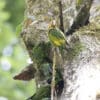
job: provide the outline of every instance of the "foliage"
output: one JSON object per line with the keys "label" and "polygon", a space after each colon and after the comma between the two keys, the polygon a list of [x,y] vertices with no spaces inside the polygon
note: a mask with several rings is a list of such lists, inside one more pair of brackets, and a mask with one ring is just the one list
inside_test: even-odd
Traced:
{"label": "foliage", "polygon": [[13,23],[11,24],[15,27],[22,21],[24,16],[23,17],[24,13],[24,8],[25,2],[22,0],[6,0],[6,5],[5,9],[6,11],[10,11],[11,14],[9,20],[8,18],[8,22]]}
{"label": "foliage", "polygon": [[[50,85],[46,85],[48,86],[45,86],[38,88],[36,93],[31,97],[31,100],[49,100],[46,98],[50,98]],[[30,100],[29,98],[28,100]]]}
{"label": "foliage", "polygon": [[36,45],[33,49],[33,59],[34,59],[36,63],[40,64],[48,61],[46,60],[49,60],[48,55],[49,57],[49,52],[51,47],[50,43],[46,43],[42,42],[40,44]]}
{"label": "foliage", "polygon": [[22,23],[20,23],[16,28],[16,34],[18,37],[21,32],[22,30]]}
{"label": "foliage", "polygon": [[[23,13],[24,3],[22,0],[14,0],[16,1],[10,0],[0,0],[0,42],[0,76],[0,100],[1,100],[2,97],[4,97],[10,100],[24,100],[26,96],[26,99],[28,95],[31,95],[31,92],[35,92],[34,88],[33,90],[34,81],[30,82],[29,83],[25,82],[14,81],[12,78],[14,75],[16,73],[23,67],[27,64],[27,60],[29,57],[27,55],[26,51],[22,49],[21,44],[20,46],[19,42],[14,33],[15,33],[15,26],[21,21],[23,17],[22,18]],[[16,13],[18,13],[17,15],[16,17]]]}

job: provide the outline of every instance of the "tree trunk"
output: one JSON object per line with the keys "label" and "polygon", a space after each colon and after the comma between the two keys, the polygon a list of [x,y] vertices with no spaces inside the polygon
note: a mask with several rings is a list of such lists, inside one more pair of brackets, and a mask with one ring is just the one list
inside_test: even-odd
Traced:
{"label": "tree trunk", "polygon": [[65,62],[64,67],[64,77],[65,83],[63,93],[60,100],[100,100],[95,98],[97,97],[95,96],[100,95],[100,89],[100,40],[97,40],[97,38],[92,36],[85,35],[81,35],[79,39],[81,40],[82,44],[84,44],[85,48],[79,53],[79,55],[70,62]]}
{"label": "tree trunk", "polygon": [[[98,14],[97,16],[93,18],[91,16],[91,21],[92,21],[89,25],[79,29],[77,32],[67,38],[70,39],[69,42],[72,48],[72,51],[66,52],[65,51],[62,57],[63,57],[63,61],[61,61],[62,69],[63,69],[64,87],[63,91],[61,95],[58,95],[58,99],[56,100],[99,100],[100,96],[100,51],[100,18]],[[26,3],[27,7],[25,12],[25,16],[26,18],[23,23],[23,33],[22,37],[24,41],[29,54],[33,61],[35,63],[32,56],[32,49],[35,45],[44,41],[45,43],[49,41],[47,36],[48,24],[53,17],[54,17],[59,20],[59,13],[58,0],[54,0],[56,1],[54,3],[53,0],[26,0]],[[66,10],[68,5],[69,5],[72,3],[67,0],[62,0],[63,5],[63,9]],[[66,18],[66,17],[68,13],[65,14],[63,11],[64,15],[64,27],[67,27],[68,18]],[[75,3],[74,1],[72,4],[73,8],[76,8],[73,6]],[[74,14],[70,12],[71,15],[74,16]],[[72,9],[72,12],[74,12],[74,9]],[[59,26],[59,21],[57,20],[58,24]],[[100,15],[100,9],[98,12],[99,12]]]}

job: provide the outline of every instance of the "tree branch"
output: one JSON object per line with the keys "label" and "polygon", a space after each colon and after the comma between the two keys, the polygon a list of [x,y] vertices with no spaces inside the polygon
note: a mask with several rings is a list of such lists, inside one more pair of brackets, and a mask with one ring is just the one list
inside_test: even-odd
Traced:
{"label": "tree branch", "polygon": [[60,24],[60,29],[64,32],[63,18],[62,7],[62,4],[60,0],[59,2],[59,12]]}
{"label": "tree branch", "polygon": [[93,0],[92,0],[85,2],[81,7],[79,10],[79,11],[75,19],[74,20],[72,25],[66,33],[66,35],[70,35],[74,33],[72,32],[75,32],[75,30],[81,28],[79,27],[83,27],[83,26],[88,24],[89,23],[90,11],[90,10]]}

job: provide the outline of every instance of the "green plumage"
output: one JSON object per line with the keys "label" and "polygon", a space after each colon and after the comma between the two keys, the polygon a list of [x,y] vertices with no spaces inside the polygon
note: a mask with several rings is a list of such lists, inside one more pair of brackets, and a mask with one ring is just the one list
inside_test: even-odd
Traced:
{"label": "green plumage", "polygon": [[63,32],[57,28],[55,26],[54,28],[50,28],[48,34],[49,39],[53,45],[60,47],[61,46],[66,44],[66,40]]}

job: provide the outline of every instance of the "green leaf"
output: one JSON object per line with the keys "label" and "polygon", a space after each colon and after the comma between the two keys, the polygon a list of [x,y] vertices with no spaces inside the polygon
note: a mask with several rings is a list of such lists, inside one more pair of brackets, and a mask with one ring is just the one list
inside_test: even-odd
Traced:
{"label": "green leaf", "polygon": [[20,23],[16,28],[16,34],[18,37],[21,32],[22,30],[22,23]]}

